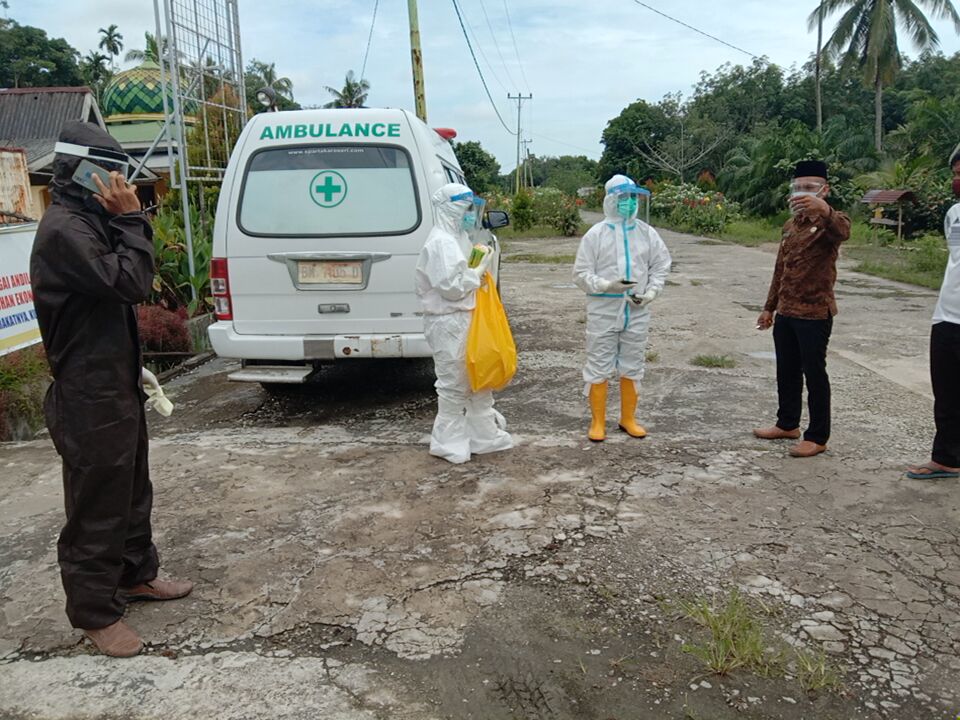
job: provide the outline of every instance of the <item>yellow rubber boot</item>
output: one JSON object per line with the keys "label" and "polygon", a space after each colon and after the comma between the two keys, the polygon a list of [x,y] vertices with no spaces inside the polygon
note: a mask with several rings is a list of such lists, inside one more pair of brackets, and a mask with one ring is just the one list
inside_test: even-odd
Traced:
{"label": "yellow rubber boot", "polygon": [[605,440],[605,430],[606,408],[608,384],[604,382],[597,384],[592,384],[589,391],[589,402],[592,420],[588,434],[590,441],[599,442]]}
{"label": "yellow rubber boot", "polygon": [[636,422],[635,415],[638,402],[638,396],[635,382],[627,378],[620,378],[620,384],[621,406],[621,414],[618,427],[632,437],[639,438],[644,438],[647,434],[646,430]]}

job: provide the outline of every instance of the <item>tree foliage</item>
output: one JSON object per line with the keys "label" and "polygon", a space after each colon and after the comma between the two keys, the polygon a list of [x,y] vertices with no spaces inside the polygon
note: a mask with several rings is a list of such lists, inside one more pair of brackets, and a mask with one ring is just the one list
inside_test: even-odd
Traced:
{"label": "tree foliage", "polygon": [[0,18],[0,87],[44,87],[77,86],[84,84],[79,65],[79,53],[62,38],[50,39],[42,29],[21,25],[11,20]]}
{"label": "tree foliage", "polygon": [[323,106],[326,108],[359,108],[365,106],[370,88],[369,82],[365,79],[357,79],[354,73],[352,69],[346,73],[344,87],[339,90],[329,86],[324,87],[334,98]]}
{"label": "tree foliage", "polygon": [[477,140],[453,144],[454,150],[469,187],[477,193],[483,193],[497,188],[499,183],[500,166],[495,157],[482,148],[481,144]]}

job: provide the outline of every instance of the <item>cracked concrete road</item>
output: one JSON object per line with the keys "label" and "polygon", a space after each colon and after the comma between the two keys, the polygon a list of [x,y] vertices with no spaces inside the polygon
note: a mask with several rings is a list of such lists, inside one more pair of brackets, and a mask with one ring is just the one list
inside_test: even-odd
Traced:
{"label": "cracked concrete road", "polygon": [[[905,463],[926,458],[933,429],[926,355],[934,293],[843,271],[829,365],[834,387],[834,436],[828,454],[801,462],[786,457],[786,445],[753,440],[749,429],[774,417],[772,338],[753,329],[774,259],[770,249],[746,249],[664,232],[676,263],[664,296],[656,303],[641,418],[652,435],[639,442],[616,433],[600,446],[585,441],[587,409],[579,391],[584,309],[567,265],[505,263],[502,287],[520,351],[520,372],[498,403],[522,443],[518,449],[455,467],[427,455],[425,443],[433,414],[432,377],[423,363],[348,363],[325,369],[316,385],[277,396],[225,381],[231,364],[217,360],[172,383],[168,391],[179,408],[170,420],[151,417],[156,539],[167,571],[197,580],[196,591],[184,602],[131,606],[127,617],[149,644],[146,654],[124,662],[97,657],[64,620],[54,546],[62,515],[58,460],[48,440],[0,445],[0,717],[52,720],[99,718],[423,718],[556,718],[835,718],[954,719],[960,707],[960,484],[911,482],[899,477]],[[681,646],[701,638],[699,629],[672,611],[669,600],[726,593],[735,587],[762,601],[764,624],[786,644],[821,652],[845,675],[843,691],[806,693],[792,677],[709,676]],[[576,239],[509,241],[506,254],[574,254]],[[695,354],[729,354],[737,368],[711,371],[689,364]]]}

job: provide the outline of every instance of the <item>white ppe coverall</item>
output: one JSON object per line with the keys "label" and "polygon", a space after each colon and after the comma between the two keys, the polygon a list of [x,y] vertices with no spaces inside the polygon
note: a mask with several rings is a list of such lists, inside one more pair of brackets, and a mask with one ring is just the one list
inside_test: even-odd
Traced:
{"label": "white ppe coverall", "polygon": [[[587,357],[583,373],[586,392],[590,385],[606,382],[618,376],[638,382],[642,380],[645,367],[645,353],[650,315],[649,306],[641,308],[630,299],[629,295],[641,296],[652,290],[658,295],[662,290],[671,266],[671,258],[665,243],[655,229],[636,217],[636,212],[626,218],[619,214],[616,194],[609,192],[616,187],[634,184],[625,175],[615,175],[606,184],[607,194],[604,201],[604,220],[590,228],[582,239],[575,259],[573,280],[587,295],[586,351]],[[626,292],[608,292],[608,285],[619,280],[635,281],[636,285]]]}
{"label": "white ppe coverall", "polygon": [[512,448],[513,440],[505,430],[505,420],[495,409],[492,391],[472,392],[466,368],[466,343],[475,305],[477,289],[481,286],[482,273],[468,267],[467,258],[473,245],[463,226],[464,216],[475,206],[470,199],[451,199],[472,197],[472,192],[464,185],[452,183],[444,186],[432,196],[435,213],[435,224],[420,254],[415,273],[415,288],[423,306],[425,335],[434,357],[438,411],[431,434],[430,453],[454,463],[467,463],[471,455],[495,452]]}

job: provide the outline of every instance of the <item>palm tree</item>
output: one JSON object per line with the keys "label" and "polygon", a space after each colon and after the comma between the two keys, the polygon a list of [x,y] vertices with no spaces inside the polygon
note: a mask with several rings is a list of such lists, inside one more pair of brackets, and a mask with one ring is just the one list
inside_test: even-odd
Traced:
{"label": "palm tree", "polygon": [[118,32],[118,26],[115,24],[111,24],[105,29],[101,27],[98,31],[102,36],[98,46],[100,49],[105,50],[108,55],[112,66],[114,63],[114,58],[119,55],[123,48],[123,35]]}
{"label": "palm tree", "polygon": [[346,75],[344,87],[340,90],[327,86],[324,88],[333,95],[334,99],[330,102],[324,105],[325,108],[356,108],[363,107],[366,102],[370,86],[369,82],[364,79],[357,80],[353,71],[351,69]]}
{"label": "palm tree", "polygon": [[278,77],[275,65],[275,63],[266,63],[253,59],[250,63],[248,72],[252,71],[258,80],[258,88],[269,87],[273,88],[278,94],[290,100],[293,100],[293,84],[289,77]]}
{"label": "palm tree", "polygon": [[108,56],[96,51],[89,51],[87,55],[81,59],[80,66],[81,72],[86,83],[95,90],[98,103],[102,102],[102,91],[112,74],[110,70],[105,63],[110,59]]}
{"label": "palm tree", "polygon": [[862,70],[865,84],[875,89],[875,146],[878,153],[882,151],[883,137],[883,88],[891,83],[903,64],[903,57],[899,49],[897,32],[898,26],[903,26],[918,49],[927,50],[939,47],[939,37],[924,13],[926,8],[935,18],[951,20],[960,34],[960,16],[950,0],[823,0],[808,18],[809,29],[817,27],[821,17],[845,9],[825,47],[828,54],[842,58],[844,62],[855,64]]}
{"label": "palm tree", "polygon": [[[145,42],[144,50],[134,49],[129,50],[125,57],[125,61],[140,63],[146,61],[159,63],[159,48],[156,36],[148,32],[144,32]],[[167,42],[164,37],[164,50],[166,51]]]}

